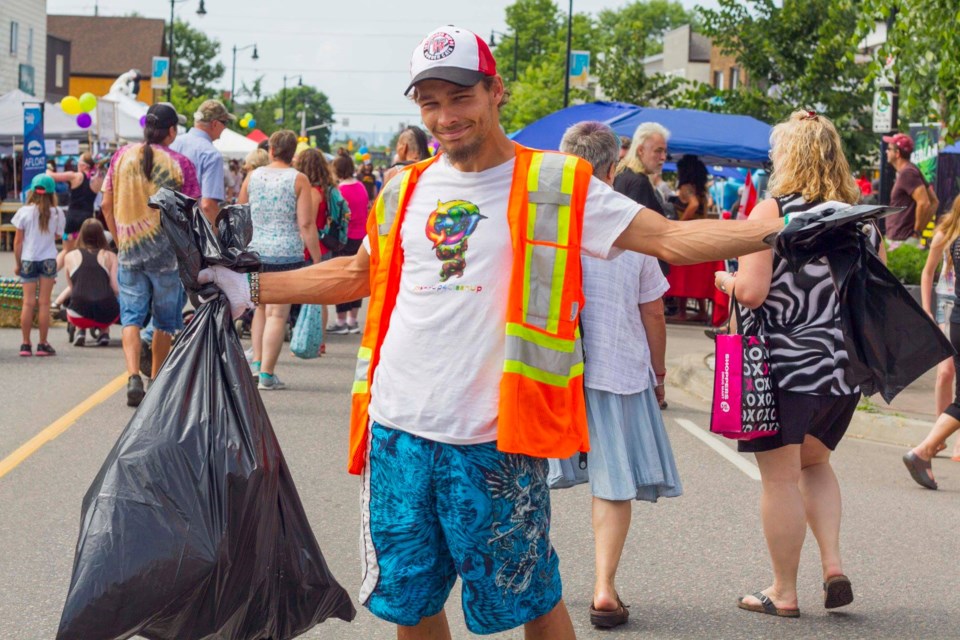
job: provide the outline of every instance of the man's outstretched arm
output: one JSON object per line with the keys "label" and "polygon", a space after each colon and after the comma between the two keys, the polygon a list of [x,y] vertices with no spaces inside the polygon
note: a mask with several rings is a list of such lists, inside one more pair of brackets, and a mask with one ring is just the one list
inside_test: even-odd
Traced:
{"label": "man's outstretched arm", "polygon": [[365,247],[361,247],[355,256],[336,258],[294,271],[264,273],[260,274],[260,302],[268,304],[336,304],[369,296],[369,255]]}
{"label": "man's outstretched arm", "polygon": [[681,222],[669,220],[649,209],[641,209],[614,244],[619,248],[654,256],[672,264],[683,265],[738,257],[770,248],[771,244],[765,244],[764,239],[771,238],[784,227],[784,221],[780,219],[759,221],[695,220]]}

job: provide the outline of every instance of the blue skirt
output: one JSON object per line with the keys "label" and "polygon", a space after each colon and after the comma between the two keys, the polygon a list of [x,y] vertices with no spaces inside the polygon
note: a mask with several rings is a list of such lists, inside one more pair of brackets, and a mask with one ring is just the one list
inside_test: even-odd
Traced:
{"label": "blue skirt", "polygon": [[655,502],[661,497],[676,497],[682,495],[682,488],[672,451],[653,388],[636,394],[622,395],[586,388],[585,392],[590,445],[590,450],[586,457],[586,469],[581,469],[579,453],[565,460],[550,459],[548,480],[552,489],[565,488],[590,481],[592,496],[608,500],[641,500]]}

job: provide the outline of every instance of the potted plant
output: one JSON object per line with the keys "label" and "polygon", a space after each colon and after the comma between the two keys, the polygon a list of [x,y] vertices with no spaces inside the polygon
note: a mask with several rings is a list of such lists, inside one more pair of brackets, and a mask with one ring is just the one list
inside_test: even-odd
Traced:
{"label": "potted plant", "polygon": [[920,291],[921,274],[927,258],[927,251],[920,247],[904,243],[887,252],[887,266],[890,271],[905,287],[919,305],[921,300]]}

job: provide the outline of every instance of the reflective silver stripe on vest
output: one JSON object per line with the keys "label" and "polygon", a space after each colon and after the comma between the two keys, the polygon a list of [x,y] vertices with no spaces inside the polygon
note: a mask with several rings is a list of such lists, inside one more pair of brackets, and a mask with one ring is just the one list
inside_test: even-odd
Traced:
{"label": "reflective silver stripe on vest", "polygon": [[537,241],[564,244],[568,243],[568,238],[559,238],[559,206],[569,206],[571,198],[569,194],[562,193],[563,172],[567,156],[561,154],[545,153],[542,158],[539,175],[537,191],[529,193],[528,202],[536,205],[536,219],[533,240]]}
{"label": "reflective silver stripe on vest", "polygon": [[557,248],[553,246],[532,244],[527,247],[527,262],[529,266],[529,291],[527,307],[526,323],[542,329],[546,329],[551,306],[552,287],[555,275]]}
{"label": "reflective silver stripe on vest", "polygon": [[383,237],[388,235],[391,229],[399,208],[399,201],[402,183],[407,172],[401,172],[385,186],[381,195],[384,211],[384,220],[378,223],[378,234]]}
{"label": "reflective silver stripe on vest", "polygon": [[572,352],[560,351],[539,345],[517,336],[506,335],[505,360],[514,360],[558,376],[570,377],[572,369],[578,364],[583,363],[583,349],[581,339],[578,337],[573,344]]}

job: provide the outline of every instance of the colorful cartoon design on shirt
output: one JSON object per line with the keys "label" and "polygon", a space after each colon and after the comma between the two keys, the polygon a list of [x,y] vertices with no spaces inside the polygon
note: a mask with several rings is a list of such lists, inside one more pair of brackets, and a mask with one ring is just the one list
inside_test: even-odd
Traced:
{"label": "colorful cartoon design on shirt", "polygon": [[426,235],[433,244],[438,259],[444,262],[439,275],[442,283],[454,276],[461,277],[466,267],[465,253],[468,247],[468,239],[476,229],[479,221],[487,217],[481,215],[477,206],[464,200],[452,200],[444,203],[438,200],[437,208],[429,215],[426,225]]}

